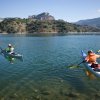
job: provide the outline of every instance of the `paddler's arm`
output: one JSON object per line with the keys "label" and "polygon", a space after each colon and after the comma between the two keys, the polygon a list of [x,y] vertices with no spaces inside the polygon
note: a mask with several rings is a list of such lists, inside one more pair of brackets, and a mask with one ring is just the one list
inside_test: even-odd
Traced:
{"label": "paddler's arm", "polygon": [[97,55],[96,53],[96,57],[99,58],[100,58],[100,55]]}

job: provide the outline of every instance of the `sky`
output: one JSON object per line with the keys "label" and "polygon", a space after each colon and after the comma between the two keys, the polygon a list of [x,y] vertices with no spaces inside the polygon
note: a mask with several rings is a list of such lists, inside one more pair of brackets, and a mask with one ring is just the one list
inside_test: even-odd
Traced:
{"label": "sky", "polygon": [[47,12],[51,15],[55,17],[55,19],[62,19],[68,22],[75,22],[80,20],[89,19],[100,17],[100,0],[0,0],[0,18],[11,17],[15,17],[28,18],[28,16],[33,15],[37,15],[43,12]]}

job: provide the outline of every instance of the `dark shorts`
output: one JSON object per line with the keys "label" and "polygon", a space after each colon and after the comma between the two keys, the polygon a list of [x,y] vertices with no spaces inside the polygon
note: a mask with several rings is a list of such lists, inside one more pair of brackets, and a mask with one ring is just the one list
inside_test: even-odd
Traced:
{"label": "dark shorts", "polygon": [[100,64],[92,64],[91,67],[95,69],[100,69]]}

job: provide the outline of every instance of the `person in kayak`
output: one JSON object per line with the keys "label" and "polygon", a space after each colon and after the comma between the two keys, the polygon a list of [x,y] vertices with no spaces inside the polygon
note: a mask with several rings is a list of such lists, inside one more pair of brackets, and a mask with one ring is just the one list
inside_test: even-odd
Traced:
{"label": "person in kayak", "polygon": [[100,58],[100,55],[95,54],[92,50],[89,50],[88,53],[87,58],[86,56],[85,61],[89,63],[89,67],[90,65],[93,69],[97,68],[100,69],[100,64],[97,63],[97,59]]}
{"label": "person in kayak", "polygon": [[[6,52],[10,54],[15,54],[14,51],[14,47],[10,44],[9,43],[7,49],[6,47]],[[10,61],[11,64],[13,64],[14,60],[14,58],[10,56],[7,57],[8,61]]]}
{"label": "person in kayak", "polygon": [[14,47],[10,44],[9,43],[7,49],[6,47],[6,52],[10,54],[14,54]]}

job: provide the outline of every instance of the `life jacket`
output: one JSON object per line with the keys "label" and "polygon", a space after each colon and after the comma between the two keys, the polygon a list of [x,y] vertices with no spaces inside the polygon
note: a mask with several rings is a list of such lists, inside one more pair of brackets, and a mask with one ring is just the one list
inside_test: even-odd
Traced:
{"label": "life jacket", "polygon": [[88,55],[86,59],[88,60],[88,63],[93,64],[91,63],[96,63],[97,56],[93,53],[89,55]]}
{"label": "life jacket", "polygon": [[11,48],[7,47],[9,48],[6,48],[6,52],[11,52]]}
{"label": "life jacket", "polygon": [[6,52],[11,53],[9,52],[13,53],[14,52],[14,48],[13,47],[9,48],[10,47],[6,48]]}

